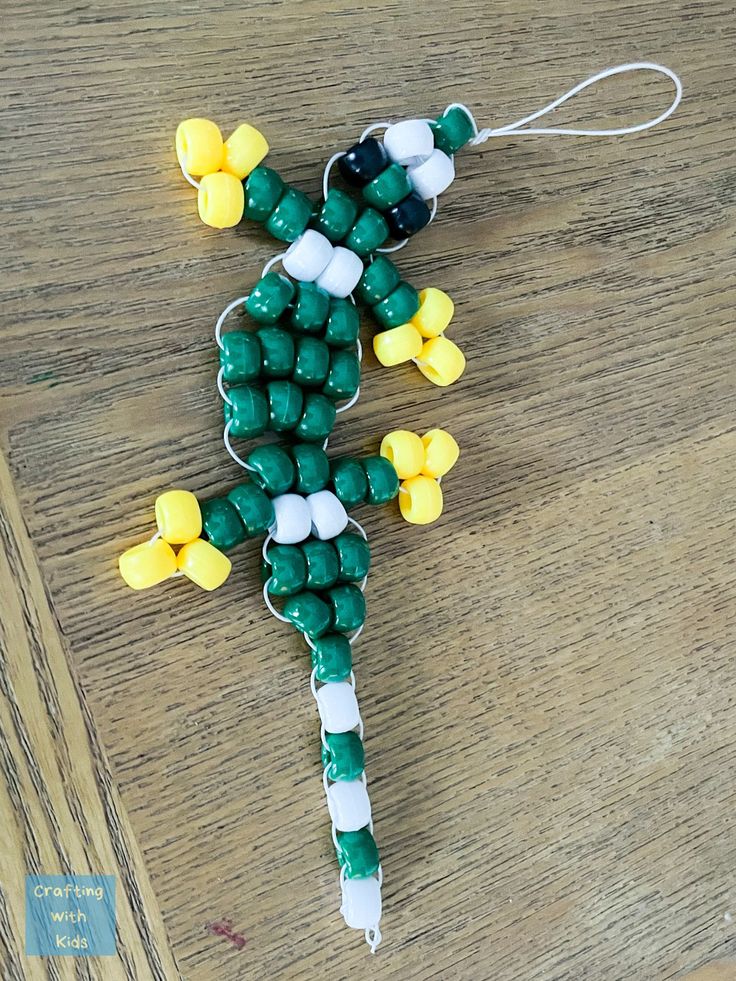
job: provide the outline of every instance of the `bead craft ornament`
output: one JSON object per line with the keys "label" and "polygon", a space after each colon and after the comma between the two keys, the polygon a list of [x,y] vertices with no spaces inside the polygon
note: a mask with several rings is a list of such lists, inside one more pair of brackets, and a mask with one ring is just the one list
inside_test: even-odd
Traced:
{"label": "bead craft ornament", "polygon": [[[323,783],[340,873],[341,912],[348,927],[363,931],[373,953],[380,942],[382,872],[366,778],[363,724],[356,695],[352,647],[363,631],[367,609],[364,594],[372,558],[365,530],[348,512],[362,503],[381,506],[397,498],[400,513],[411,525],[435,522],[443,511],[442,481],[456,464],[461,450],[450,432],[437,427],[421,435],[401,428],[385,435],[375,456],[333,458],[325,452],[338,415],[350,408],[360,396],[362,351],[357,303],[364,305],[377,325],[372,344],[378,362],[388,368],[412,362],[428,381],[444,388],[462,377],[466,358],[447,333],[456,311],[450,295],[435,286],[413,287],[388,256],[436,218],[438,199],[455,181],[455,155],[493,137],[543,134],[609,136],[638,132],[661,123],[674,112],[682,97],[681,81],[669,68],[646,62],[613,67],[585,81],[542,109],[504,127],[480,129],[466,106],[454,103],[435,118],[370,124],[352,146],[331,156],[324,170],[322,201],[314,202],[264,163],[270,148],[264,136],[250,124],[240,124],[226,141],[215,123],[198,117],[183,121],[176,130],[176,152],[184,176],[197,190],[199,216],[210,227],[229,229],[245,219],[259,224],[286,248],[271,258],[251,291],[228,304],[215,322],[215,340],[220,358],[216,384],[223,401],[223,443],[247,478],[220,497],[200,501],[188,490],[167,490],[154,501],[155,534],[119,556],[120,575],[135,590],[151,588],[173,577],[185,577],[206,591],[225,584],[233,567],[226,553],[249,538],[263,538],[261,572],[263,599],[273,615],[302,633],[311,661],[310,685],[320,720]],[[667,75],[677,89],[671,106],[654,120],[619,129],[530,128],[532,123],[586,87],[609,76],[640,69]],[[240,441],[257,439],[268,431],[282,435],[284,443],[263,443],[241,451]],[[334,166],[346,187],[330,186]],[[238,309],[244,322],[226,330]]]}

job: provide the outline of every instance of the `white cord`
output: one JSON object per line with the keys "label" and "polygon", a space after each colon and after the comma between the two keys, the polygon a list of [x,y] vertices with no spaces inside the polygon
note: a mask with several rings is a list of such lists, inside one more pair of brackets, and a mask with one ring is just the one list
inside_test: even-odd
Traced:
{"label": "white cord", "polygon": [[223,433],[223,441],[226,449],[229,454],[236,463],[248,471],[255,472],[255,468],[250,465],[239,456],[233,448],[231,444],[229,435],[233,422],[231,418],[225,426]]}
{"label": "white cord", "polygon": [[289,618],[284,616],[276,610],[271,601],[268,591],[272,576],[264,584],[263,591],[264,600],[271,613],[278,619],[283,622],[290,623]]}
{"label": "white cord", "polygon": [[359,398],[360,392],[360,386],[358,386],[354,395],[345,405],[340,407],[336,409],[336,414],[339,414],[349,409],[356,404]]}
{"label": "white cord", "polygon": [[215,327],[215,339],[218,346],[221,350],[223,347],[221,337],[221,333],[224,322],[230,312],[240,304],[244,304],[248,299],[249,295],[237,298],[227,305],[218,318]]}
{"label": "white cord", "polygon": [[392,125],[391,121],[385,121],[372,124],[365,129],[361,135],[359,142],[363,142],[372,132],[381,129],[386,129]]}
{"label": "white cord", "polygon": [[222,398],[227,404],[232,405],[232,401],[224,388],[223,381],[224,371],[224,367],[221,367],[218,372],[216,381],[218,390]]}
{"label": "white cord", "polygon": [[377,248],[375,251],[378,253],[390,253],[395,252],[401,249],[408,244],[409,239],[407,238],[402,240],[393,246],[389,247]]}
{"label": "white cord", "polygon": [[193,178],[189,173],[186,168],[185,163],[181,158],[178,158],[180,166],[182,173],[185,178],[195,189],[199,190],[201,184]]}
{"label": "white cord", "polygon": [[326,202],[329,192],[329,179],[331,170],[335,162],[342,157],[346,155],[344,151],[339,151],[332,156],[327,163],[324,171],[322,184],[323,192],[323,198]]}
{"label": "white cord", "polygon": [[286,256],[286,252],[277,254],[267,261],[262,270],[261,275],[261,279],[265,276],[275,264],[282,260]]}
{"label": "white cord", "polygon": [[[470,141],[470,145],[479,145],[491,138],[512,134],[521,136],[536,135],[611,136],[633,134],[656,126],[673,114],[681,102],[683,91],[682,82],[676,73],[665,66],[650,62],[634,62],[608,68],[579,83],[564,94],[541,109],[514,122],[501,127],[479,129],[471,112],[463,104],[457,103],[447,107],[445,113],[454,108],[460,108],[468,114],[472,121],[476,132],[475,137]],[[669,108],[655,118],[633,126],[605,129],[569,128],[565,127],[521,128],[552,111],[586,88],[611,76],[639,70],[650,71],[667,76],[675,85],[675,96]]]}
{"label": "white cord", "polygon": [[363,527],[356,520],[349,516],[347,516],[348,522],[357,528],[359,532],[365,541],[367,541],[367,535]]}

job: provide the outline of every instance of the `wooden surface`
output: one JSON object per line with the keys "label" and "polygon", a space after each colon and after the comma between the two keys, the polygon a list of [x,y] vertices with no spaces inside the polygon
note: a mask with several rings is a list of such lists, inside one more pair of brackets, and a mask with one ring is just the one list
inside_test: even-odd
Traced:
{"label": "wooden surface", "polygon": [[[734,790],[736,572],[735,283],[734,8],[727,2],[393,3],[53,4],[11,1],[3,22],[3,355],[0,361],[0,531],[3,543],[0,690],[0,950],[2,978],[329,979],[559,981],[736,977]],[[402,523],[395,508],[355,510],[374,546],[367,627],[355,653],[375,820],[385,874],[384,943],[375,959],[338,916],[339,893],[319,772],[317,722],[302,643],[263,610],[255,542],[238,550],[228,585],[212,595],[176,580],[142,595],[126,591],[115,569],[118,552],[150,534],[154,495],[173,484],[205,496],[231,487],[241,475],[222,449],[211,325],[224,304],[252,285],[275,244],[256,228],[205,230],[171,152],[174,128],[185,115],[208,114],[227,130],[248,119],[267,133],[276,169],[314,195],[324,160],[376,119],[436,113],[451,101],[467,101],[482,122],[502,124],[538,107],[600,67],[640,58],[661,60],[682,74],[687,96],[675,118],[651,133],[620,139],[507,139],[462,154],[436,222],[396,258],[412,283],[444,287],[457,302],[452,332],[469,359],[462,383],[440,391],[409,368],[379,369],[367,344],[362,398],[335,429],[332,451],[370,452],[392,428],[449,427],[464,451],[445,487],[446,511],[439,523],[421,530]],[[25,873],[69,871],[118,874],[120,956],[113,961],[37,960],[23,956],[22,880]],[[656,114],[671,98],[665,81],[611,79],[556,116],[559,123],[631,121]],[[247,942],[239,946],[221,934],[224,920]]]}

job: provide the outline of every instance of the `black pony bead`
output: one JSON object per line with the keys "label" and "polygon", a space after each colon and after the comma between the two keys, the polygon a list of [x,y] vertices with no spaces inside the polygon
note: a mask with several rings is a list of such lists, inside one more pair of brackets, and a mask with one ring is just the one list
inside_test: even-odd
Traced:
{"label": "black pony bead", "polygon": [[391,237],[397,240],[403,240],[409,238],[428,224],[431,218],[431,211],[419,194],[413,192],[396,205],[384,212],[384,216],[388,224]]}
{"label": "black pony bead", "polygon": [[369,137],[350,148],[345,155],[338,159],[338,168],[344,180],[349,184],[356,187],[363,187],[375,178],[390,164],[390,159],[381,142]]}

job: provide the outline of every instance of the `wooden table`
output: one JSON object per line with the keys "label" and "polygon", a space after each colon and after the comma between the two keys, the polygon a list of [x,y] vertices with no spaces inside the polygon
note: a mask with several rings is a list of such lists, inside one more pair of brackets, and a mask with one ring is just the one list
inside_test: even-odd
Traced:
{"label": "wooden table", "polygon": [[[0,950],[2,979],[461,979],[487,981],[670,979],[710,964],[702,978],[734,979],[736,837],[733,832],[736,671],[735,206],[733,4],[635,1],[448,3],[146,3],[46,4],[10,0],[4,20],[2,299],[0,519],[3,609],[0,625]],[[437,113],[456,99],[472,105],[482,123],[502,124],[536,108],[601,67],[638,59],[659,59],[682,74],[687,95],[675,117],[652,132],[614,139],[508,138],[463,153],[435,223],[395,260],[413,283],[445,288],[457,302],[451,332],[469,359],[463,381],[446,391],[429,385],[413,367],[381,369],[367,343],[361,401],[338,423],[333,451],[370,453],[391,429],[447,426],[462,445],[461,461],[445,482],[446,513],[426,529],[404,524],[395,507],[355,510],[374,546],[366,631],[355,651],[372,797],[385,877],[384,943],[375,959],[344,925],[320,777],[316,716],[302,642],[262,606],[256,541],[238,549],[227,586],[209,595],[180,580],[137,595],[125,588],[115,567],[119,552],[152,533],[154,496],[173,484],[206,496],[227,490],[242,474],[223,451],[212,324],[225,302],[249,289],[276,245],[255,226],[217,233],[197,221],[195,195],[178,173],[172,147],[175,124],[187,115],[208,114],[227,131],[247,119],[268,134],[273,167],[316,196],[323,162],[375,120]],[[119,955],[112,960],[28,959],[23,955],[23,877],[38,872],[114,873],[118,880]],[[671,99],[666,81],[631,75],[601,84],[555,115],[555,123],[623,124],[656,115]]]}

